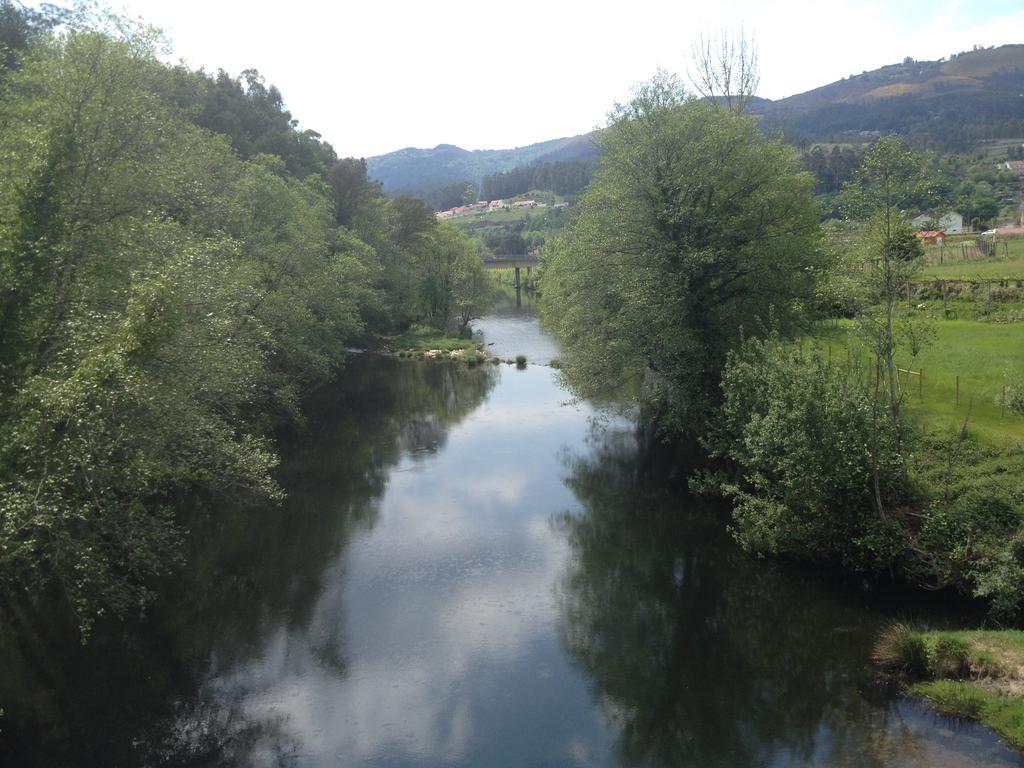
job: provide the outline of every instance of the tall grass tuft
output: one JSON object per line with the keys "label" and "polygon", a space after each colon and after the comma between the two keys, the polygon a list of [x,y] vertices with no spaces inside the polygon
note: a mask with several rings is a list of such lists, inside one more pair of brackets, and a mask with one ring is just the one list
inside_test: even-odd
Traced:
{"label": "tall grass tuft", "polygon": [[902,622],[893,622],[882,632],[873,650],[872,657],[880,665],[891,670],[899,671],[914,677],[924,677],[929,671],[929,657],[927,645],[923,635],[915,631]]}

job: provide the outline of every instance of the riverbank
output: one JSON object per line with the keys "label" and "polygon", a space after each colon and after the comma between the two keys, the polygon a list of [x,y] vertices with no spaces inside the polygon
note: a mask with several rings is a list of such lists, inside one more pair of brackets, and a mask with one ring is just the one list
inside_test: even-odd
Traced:
{"label": "riverbank", "polygon": [[901,624],[894,624],[883,632],[875,649],[874,658],[882,667],[906,680],[908,692],[924,697],[933,708],[942,713],[976,720],[989,727],[1017,749],[1024,750],[1024,630],[918,631]]}

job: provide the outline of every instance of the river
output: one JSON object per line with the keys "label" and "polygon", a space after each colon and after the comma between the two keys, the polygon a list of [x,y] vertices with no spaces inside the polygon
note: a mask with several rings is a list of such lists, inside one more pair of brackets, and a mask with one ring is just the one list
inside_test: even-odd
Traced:
{"label": "river", "polygon": [[[161,596],[145,622],[102,622],[87,647],[71,635],[7,607],[0,634],[0,762],[13,766],[343,766],[392,767],[693,766],[1021,766],[1024,761],[977,725],[946,719],[878,684],[869,654],[877,630],[894,615],[892,605],[808,571],[746,557],[731,543],[719,515],[669,480],[632,421],[572,401],[547,365],[461,367],[356,354],[338,384],[318,394],[308,428],[285,445],[281,479],[289,497],[282,507],[200,509],[193,515],[187,564],[159,587]],[[526,306],[478,321],[477,330],[498,354],[546,362],[558,354]]]}

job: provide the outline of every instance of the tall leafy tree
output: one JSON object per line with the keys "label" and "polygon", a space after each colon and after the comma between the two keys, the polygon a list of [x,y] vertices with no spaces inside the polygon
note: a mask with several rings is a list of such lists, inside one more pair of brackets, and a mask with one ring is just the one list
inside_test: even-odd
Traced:
{"label": "tall leafy tree", "polygon": [[800,316],[802,303],[812,292],[821,262],[818,219],[812,197],[813,180],[790,148],[763,135],[751,119],[719,103],[688,98],[675,78],[662,74],[640,88],[631,102],[617,107],[601,140],[603,152],[600,169],[583,197],[579,215],[559,240],[543,251],[544,314],[566,346],[565,377],[581,395],[596,396],[624,388],[654,410],[667,426],[684,431],[698,431],[717,398],[718,379],[728,351],[743,333],[753,333],[769,323],[786,330]]}
{"label": "tall leafy tree", "polygon": [[0,379],[0,584],[6,587],[52,584],[86,631],[98,614],[136,611],[151,598],[146,579],[173,564],[179,535],[172,498],[184,488],[267,499],[278,494],[269,472],[276,461],[264,413],[296,410],[299,392],[330,375],[350,337],[359,330],[367,248],[347,232],[336,230],[330,189],[315,176],[298,181],[281,158],[262,155],[244,163],[226,140],[197,127],[160,91],[164,70],[146,36],[119,38],[77,27],[35,44],[5,81],[0,107]]}

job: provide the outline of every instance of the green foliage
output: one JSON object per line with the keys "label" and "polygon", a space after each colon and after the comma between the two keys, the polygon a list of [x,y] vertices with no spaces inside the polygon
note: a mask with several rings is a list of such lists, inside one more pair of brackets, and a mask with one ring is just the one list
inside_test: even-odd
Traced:
{"label": "green foliage", "polygon": [[431,350],[440,350],[444,352],[451,352],[457,350],[475,350],[478,345],[474,340],[448,336],[439,329],[419,324],[414,324],[403,333],[390,340],[389,344],[392,349],[402,351],[414,353],[422,353]]}
{"label": "green foliage", "polygon": [[274,85],[267,86],[262,76],[255,69],[248,69],[236,80],[222,70],[215,76],[191,72],[188,76],[197,79],[198,110],[194,120],[200,126],[228,137],[235,151],[244,159],[251,159],[260,154],[272,154],[282,159],[289,173],[301,178],[311,174],[321,175],[336,159],[333,148],[312,130],[296,130],[291,114],[284,108],[282,95]]}
{"label": "green foliage", "polygon": [[933,707],[942,712],[979,720],[990,698],[977,686],[967,682],[959,682],[951,680],[938,680],[916,685],[912,690],[925,696]]}
{"label": "green foliage", "polygon": [[[271,473],[277,461],[269,434],[283,421],[301,419],[300,403],[307,392],[333,375],[344,362],[344,349],[363,333],[372,305],[413,306],[417,296],[381,275],[385,266],[409,265],[421,232],[437,229],[429,210],[421,219],[382,200],[376,187],[365,183],[365,168],[349,162],[324,181],[331,154],[317,139],[292,127],[278,94],[249,72],[245,91],[229,79],[217,79],[222,118],[245,116],[227,139],[196,126],[196,100],[211,96],[206,77],[158,63],[151,32],[130,29],[121,38],[93,30],[84,16],[58,37],[37,36],[2,82],[0,147],[0,588],[40,590],[49,584],[76,616],[84,634],[99,615],[137,612],[151,599],[150,580],[179,561],[181,536],[173,502],[184,489],[254,500],[280,497]],[[354,168],[353,190],[338,181]],[[469,277],[454,277],[453,290],[462,289]],[[358,224],[366,238],[338,223]]]}
{"label": "green foliage", "polygon": [[589,182],[597,163],[595,159],[590,158],[582,160],[538,163],[483,177],[481,185],[481,199],[489,200],[509,198],[524,194],[534,190],[547,190],[559,195],[570,195],[581,192]]}
{"label": "green foliage", "polygon": [[970,647],[966,640],[959,637],[942,635],[935,639],[928,650],[928,670],[934,677],[961,677],[969,672],[969,658]]}
{"label": "green foliage", "polygon": [[544,317],[565,345],[563,376],[581,396],[606,396],[616,391],[633,393],[672,430],[695,432],[706,421],[718,396],[718,379],[729,349],[739,340],[743,328],[752,331],[772,313],[779,328],[790,329],[811,297],[824,259],[809,175],[801,171],[798,157],[784,144],[765,138],[753,120],[712,103],[687,99],[675,80],[661,76],[642,87],[632,101],[617,108],[602,138],[602,164],[579,204],[580,212],[562,236],[542,252]]}
{"label": "green foliage", "polygon": [[925,441],[915,459],[915,473],[929,500],[924,506],[916,538],[918,547],[929,553],[928,566],[938,584],[951,584],[964,591],[986,599],[993,613],[1005,619],[1019,616],[1024,606],[1024,489],[1020,480],[1024,467],[1024,456],[1019,449],[1006,449],[981,443],[969,436],[962,435],[954,438],[932,437]]}
{"label": "green foliage", "polygon": [[913,692],[923,695],[934,708],[944,713],[978,720],[995,731],[1018,749],[1024,748],[1024,699],[988,690],[976,683],[942,679],[918,684],[912,687]]}
{"label": "green foliage", "polygon": [[[737,481],[719,481],[719,489],[734,500],[733,533],[744,547],[758,553],[782,554],[806,559],[839,562],[853,570],[874,572],[888,568],[898,560],[904,548],[904,533],[888,509],[907,497],[904,460],[896,448],[895,429],[887,419],[879,418],[880,407],[855,369],[830,365],[817,350],[807,354],[775,340],[749,340],[731,355],[722,377],[724,400],[706,444],[712,455],[729,459],[738,469]],[[876,494],[872,484],[876,474],[880,481]]]}
{"label": "green foliage", "polygon": [[876,663],[884,668],[917,678],[924,676],[929,670],[929,649],[923,634],[900,622],[894,622],[885,628],[880,635],[873,650],[872,657]]}
{"label": "green foliage", "polygon": [[419,263],[414,266],[418,272],[419,315],[429,323],[446,330],[456,327],[460,332],[486,308],[490,293],[489,285],[479,253],[467,237],[454,227],[442,224],[433,225],[419,252]]}

